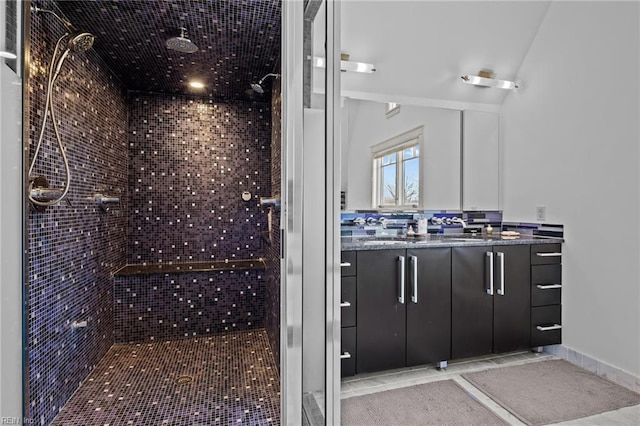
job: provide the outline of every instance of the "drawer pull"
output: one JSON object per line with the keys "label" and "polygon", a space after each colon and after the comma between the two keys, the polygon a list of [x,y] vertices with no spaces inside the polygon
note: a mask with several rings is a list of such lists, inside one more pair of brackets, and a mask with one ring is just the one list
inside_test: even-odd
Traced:
{"label": "drawer pull", "polygon": [[488,277],[487,277],[489,284],[489,288],[485,290],[489,295],[493,296],[494,294],[494,271],[493,267],[494,263],[494,253],[492,252],[486,252],[486,257],[487,255],[486,261],[488,264]]}
{"label": "drawer pull", "polygon": [[562,288],[562,285],[560,284],[551,284],[549,285],[536,285],[537,288],[542,290],[553,289],[558,289]]}
{"label": "drawer pull", "polygon": [[342,267],[350,267],[351,265],[351,263],[349,262],[343,262],[339,265]]}
{"label": "drawer pull", "polygon": [[498,251],[497,256],[499,261],[500,267],[501,287],[497,290],[497,294],[500,295],[504,296],[505,294],[505,260],[504,253]]}
{"label": "drawer pull", "polygon": [[536,253],[536,256],[541,257],[561,257],[563,253],[559,252],[550,252],[548,253]]}
{"label": "drawer pull", "polygon": [[340,359],[347,359],[351,358],[351,354],[348,352],[344,352],[344,353],[340,355]]}
{"label": "drawer pull", "polygon": [[405,256],[399,256],[398,259],[399,264],[398,269],[398,286],[399,284],[398,293],[398,301],[401,305],[405,303]]}
{"label": "drawer pull", "polygon": [[418,260],[417,256],[410,256],[410,262],[412,273],[412,292],[411,301],[416,304],[418,303],[418,277],[417,264]]}
{"label": "drawer pull", "polygon": [[340,305],[340,307],[349,307],[351,306],[350,302],[341,302]]}
{"label": "drawer pull", "polygon": [[557,330],[562,328],[562,326],[558,324],[554,324],[553,326],[536,326],[537,330],[544,332],[544,331],[548,331]]}

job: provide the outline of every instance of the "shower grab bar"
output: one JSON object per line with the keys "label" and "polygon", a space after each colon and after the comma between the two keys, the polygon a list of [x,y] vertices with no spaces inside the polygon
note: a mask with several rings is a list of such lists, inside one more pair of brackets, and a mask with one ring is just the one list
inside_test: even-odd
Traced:
{"label": "shower grab bar", "polygon": [[47,202],[60,199],[65,190],[56,188],[50,188],[38,187],[36,188],[30,188],[30,194],[31,198],[41,202]]}
{"label": "shower grab bar", "polygon": [[278,208],[280,207],[280,197],[260,197],[260,206],[272,206]]}
{"label": "shower grab bar", "polygon": [[110,209],[110,205],[116,204],[120,206],[121,205],[121,201],[119,197],[109,196],[102,194],[95,194],[93,199],[99,206],[103,211],[107,211]]}

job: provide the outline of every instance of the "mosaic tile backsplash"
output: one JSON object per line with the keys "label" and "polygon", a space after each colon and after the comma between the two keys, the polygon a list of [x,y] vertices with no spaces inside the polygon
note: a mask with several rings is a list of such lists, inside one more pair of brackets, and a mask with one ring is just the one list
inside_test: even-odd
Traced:
{"label": "mosaic tile backsplash", "polygon": [[[59,129],[71,167],[71,187],[67,202],[48,208],[44,213],[29,211],[28,281],[27,300],[29,382],[28,387],[29,416],[35,424],[48,424],[113,343],[113,282],[110,274],[124,265],[126,253],[127,203],[127,102],[125,89],[92,49],[84,53],[69,55],[55,84],[53,99]],[[31,49],[28,86],[29,96],[29,156],[33,157],[45,107],[46,72],[57,38],[64,33],[64,27],[53,19],[32,14],[30,39]],[[46,176],[52,186],[61,187],[66,178],[49,119],[43,145],[33,174]],[[123,205],[104,212],[90,199],[97,192],[121,197]],[[87,328],[71,329],[72,321],[87,321]],[[53,3],[41,2],[42,7],[55,7]]]}

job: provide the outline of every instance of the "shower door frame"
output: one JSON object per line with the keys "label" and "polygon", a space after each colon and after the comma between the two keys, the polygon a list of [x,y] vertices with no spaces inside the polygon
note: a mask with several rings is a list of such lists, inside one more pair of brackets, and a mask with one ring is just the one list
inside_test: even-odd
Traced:
{"label": "shower door frame", "polygon": [[[282,207],[281,318],[281,419],[283,425],[302,425],[302,329],[302,271],[303,213],[305,208],[317,208],[312,194],[307,194],[307,203],[303,197],[303,133],[304,83],[304,2],[300,0],[283,0],[282,17],[282,92]],[[325,230],[325,255],[323,259],[325,274],[325,425],[340,425],[340,248],[339,244],[340,128],[340,0],[324,0],[326,11],[326,32],[325,123],[325,192],[316,196],[324,196],[325,221],[323,225]]]}

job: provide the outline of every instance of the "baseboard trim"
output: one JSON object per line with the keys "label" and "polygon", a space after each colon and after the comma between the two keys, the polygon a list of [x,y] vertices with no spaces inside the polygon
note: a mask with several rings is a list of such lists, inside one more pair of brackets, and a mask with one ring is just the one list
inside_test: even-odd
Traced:
{"label": "baseboard trim", "polygon": [[594,373],[635,392],[640,393],[640,377],[634,375],[625,371],[612,366],[606,363],[593,358],[580,352],[567,347],[563,345],[544,346],[544,352],[552,354],[582,368]]}

